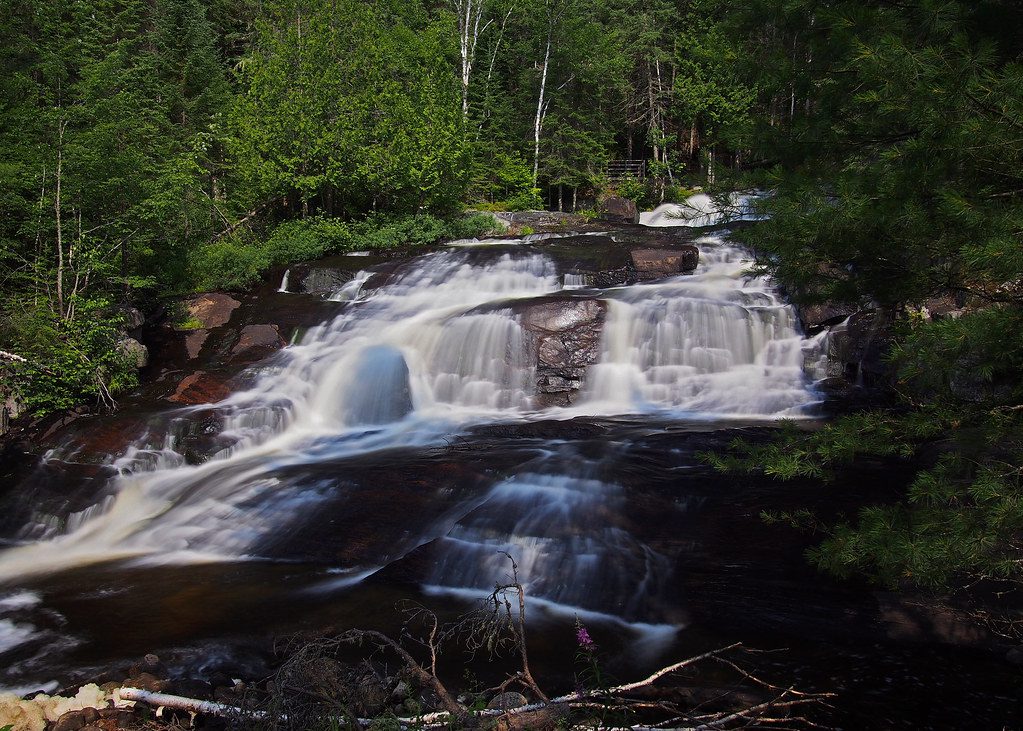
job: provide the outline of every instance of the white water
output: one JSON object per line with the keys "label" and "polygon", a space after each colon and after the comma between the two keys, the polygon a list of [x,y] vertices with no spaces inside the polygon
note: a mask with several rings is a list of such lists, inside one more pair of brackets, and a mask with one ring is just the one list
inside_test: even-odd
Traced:
{"label": "white water", "polygon": [[[257,556],[261,544],[279,528],[313,513],[333,488],[292,482],[280,477],[284,469],[382,449],[443,444],[466,425],[484,422],[600,414],[662,413],[673,418],[798,417],[818,399],[803,370],[804,353],[814,347],[799,335],[793,310],[780,300],[769,281],[745,278],[749,260],[739,248],[712,237],[700,241],[701,261],[697,274],[603,292],[608,308],[599,361],[590,368],[581,401],[567,409],[536,410],[536,345],[509,307],[511,303],[579,286],[579,281],[561,277],[553,261],[532,248],[514,252],[456,249],[429,255],[409,263],[384,286],[364,292],[372,272],[362,272],[332,297],[349,303],[341,313],[265,364],[257,384],[220,404],[233,446],[202,466],[186,466],[171,437],[157,448],[141,444],[115,462],[121,471],[106,501],[66,520],[64,533],[46,527],[45,538],[0,553],[0,581],[118,559],[157,563],[235,560]],[[532,468],[498,483],[481,499],[442,525],[422,525],[418,545],[439,538],[442,557],[429,584],[467,590],[492,586],[506,550],[518,556],[531,593],[558,604],[593,609],[598,598],[619,597],[616,615],[639,620],[643,604],[667,576],[663,559],[606,518],[621,499],[621,488],[587,476],[579,466],[554,471]],[[340,570],[366,576],[365,567],[339,566]]]}
{"label": "white water", "polygon": [[281,283],[277,291],[281,293],[288,293],[289,291],[290,268],[285,271]]}
{"label": "white water", "polygon": [[743,251],[715,237],[706,237],[697,241],[702,251],[697,273],[647,285],[617,289],[610,294],[608,321],[604,329],[602,358],[589,372],[587,401],[590,408],[607,414],[655,410],[672,410],[717,417],[742,416],[790,417],[799,416],[816,397],[808,386],[804,368],[804,348],[808,345],[800,333],[793,308],[783,302],[768,279],[751,279],[744,274],[751,262]]}
{"label": "white water", "polygon": [[735,221],[745,221],[756,220],[760,218],[753,206],[758,196],[749,194],[732,193],[727,196],[725,203],[706,194],[700,193],[690,197],[683,203],[664,203],[652,211],[640,213],[640,224],[652,227],[701,227],[719,225]]}

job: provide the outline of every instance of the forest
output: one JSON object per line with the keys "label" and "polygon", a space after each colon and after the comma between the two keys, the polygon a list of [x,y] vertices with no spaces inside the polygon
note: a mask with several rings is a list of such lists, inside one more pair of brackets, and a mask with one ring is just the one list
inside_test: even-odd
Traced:
{"label": "forest", "polygon": [[[835,526],[799,512],[770,516],[824,534],[813,560],[839,575],[862,573],[888,585],[950,586],[982,579],[1019,582],[1023,560],[1023,309],[1023,9],[1011,0],[752,0],[742,4],[715,0],[3,0],[0,16],[0,369],[5,391],[31,413],[44,414],[82,406],[108,410],[137,383],[136,369],[118,343],[128,306],[149,312],[188,292],[249,287],[270,268],[348,250],[430,242],[485,232],[489,219],[465,211],[592,208],[609,192],[633,198],[643,207],[684,198],[691,189],[768,191],[760,204],[769,219],[741,233],[759,262],[800,306],[836,304],[871,308],[892,321],[891,373],[883,403],[765,446],[736,445],[731,457],[715,459],[722,470],[754,469],[782,479],[824,477],[863,455],[914,458],[920,466],[903,502],[868,508]],[[608,182],[609,161],[646,160],[646,179]],[[953,302],[954,316],[932,316],[937,299]]]}

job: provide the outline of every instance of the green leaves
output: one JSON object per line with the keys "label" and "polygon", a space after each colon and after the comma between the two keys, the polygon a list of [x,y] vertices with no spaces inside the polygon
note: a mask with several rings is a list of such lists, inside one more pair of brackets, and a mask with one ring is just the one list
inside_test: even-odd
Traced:
{"label": "green leaves", "polygon": [[305,211],[313,203],[332,213],[357,214],[376,207],[412,213],[420,209],[450,210],[456,207],[465,191],[466,157],[460,105],[444,38],[417,3],[397,9],[351,1],[336,3],[319,0],[307,2],[279,2],[267,5],[253,47],[243,66],[244,91],[232,115],[233,147],[240,171],[259,198],[282,194],[297,197]]}

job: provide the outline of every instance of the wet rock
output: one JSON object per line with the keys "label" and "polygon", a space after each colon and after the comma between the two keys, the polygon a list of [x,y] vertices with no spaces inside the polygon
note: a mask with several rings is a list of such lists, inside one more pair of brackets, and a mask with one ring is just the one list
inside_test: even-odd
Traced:
{"label": "wet rock", "polygon": [[637,274],[634,266],[630,265],[614,269],[603,270],[593,275],[593,286],[600,288],[604,288],[634,284],[637,279]]}
{"label": "wet rock", "polygon": [[356,274],[352,271],[336,268],[312,267],[308,269],[298,269],[293,272],[293,277],[291,286],[304,293],[319,295],[329,295],[337,291],[345,284],[353,279]]}
{"label": "wet rock", "polygon": [[126,687],[132,687],[151,692],[164,692],[168,690],[170,686],[170,681],[160,679],[148,672],[142,672],[131,677],[125,684]]}
{"label": "wet rock", "polygon": [[251,363],[261,359],[286,346],[287,342],[283,338],[277,325],[267,324],[246,325],[242,330],[237,342],[232,349],[230,355],[230,363]]}
{"label": "wet rock", "polygon": [[631,223],[635,224],[639,222],[639,212],[635,201],[629,198],[617,197],[610,197],[601,202],[599,211],[601,220],[620,223]]}
{"label": "wet rock", "polygon": [[240,302],[226,294],[213,292],[195,296],[187,300],[183,304],[184,314],[187,319],[201,323],[202,328],[215,328],[228,323],[234,310],[240,306]]}
{"label": "wet rock", "polygon": [[93,724],[102,719],[99,712],[96,708],[88,707],[81,710],[87,724]]}
{"label": "wet rock", "polygon": [[124,337],[119,340],[117,346],[118,352],[127,359],[134,364],[137,369],[145,368],[149,362],[149,352],[147,347],[136,339],[129,337]]}
{"label": "wet rock", "polygon": [[505,692],[499,694],[490,700],[487,705],[487,709],[492,710],[500,710],[504,711],[523,706],[528,705],[528,699],[520,693],[516,692]]}
{"label": "wet rock", "polygon": [[601,335],[606,314],[606,304],[600,299],[565,299],[533,300],[518,308],[523,328],[534,336],[537,356],[537,382],[538,406],[567,405],[573,402],[581,389],[587,367],[599,359]]}
{"label": "wet rock", "polygon": [[231,389],[225,380],[218,376],[202,371],[197,371],[182,380],[173,394],[167,398],[170,402],[192,405],[218,402],[230,395]]}
{"label": "wet rock", "polygon": [[51,728],[51,731],[78,731],[84,727],[87,723],[85,716],[84,710],[72,710],[63,714],[56,720]]}
{"label": "wet rock", "polygon": [[136,718],[134,711],[123,708],[108,708],[99,710],[101,721],[101,727],[108,730],[112,728],[130,728],[134,726]]}
{"label": "wet rock", "polygon": [[494,214],[497,220],[513,233],[527,226],[535,231],[564,229],[564,227],[581,225],[586,223],[585,217],[579,214],[550,211],[517,211],[513,212],[501,212]]}
{"label": "wet rock", "polygon": [[812,334],[824,327],[837,325],[856,312],[858,308],[853,305],[829,302],[809,305],[797,306],[797,312],[805,332]]}
{"label": "wet rock", "polygon": [[166,673],[166,670],[158,656],[152,653],[147,653],[140,662],[132,665],[129,669],[129,677],[133,678],[143,673],[148,673],[152,675],[162,675]]}
{"label": "wet rock", "polygon": [[699,262],[699,250],[695,246],[685,245],[677,249],[637,249],[632,251],[632,258],[639,280],[648,280],[671,276],[695,270]]}
{"label": "wet rock", "polygon": [[209,335],[209,331],[205,329],[198,329],[189,332],[185,337],[184,342],[188,359],[195,359],[201,351],[203,345],[206,341]]}
{"label": "wet rock", "polygon": [[827,342],[828,376],[840,377],[851,383],[871,387],[888,383],[894,375],[885,359],[892,342],[891,317],[881,309],[856,311],[845,321],[831,329]]}
{"label": "wet rock", "polygon": [[1023,646],[1018,646],[1010,649],[1006,654],[1005,659],[1011,664],[1019,666],[1023,666]]}

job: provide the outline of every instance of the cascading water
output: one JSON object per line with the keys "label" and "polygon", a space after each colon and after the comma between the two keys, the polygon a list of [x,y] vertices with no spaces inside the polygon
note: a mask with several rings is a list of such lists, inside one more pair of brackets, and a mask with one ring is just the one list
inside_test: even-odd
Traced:
{"label": "cascading water", "polygon": [[607,413],[629,413],[637,410],[676,409],[706,416],[798,416],[818,398],[808,386],[804,366],[804,350],[814,347],[800,333],[794,310],[781,299],[768,280],[748,278],[744,273],[751,263],[743,251],[712,236],[697,241],[701,248],[701,263],[696,275],[609,292],[610,314],[604,333],[603,354],[590,373],[587,399],[591,407]]}
{"label": "cascading water", "polygon": [[[748,255],[722,238],[700,239],[701,259],[696,274],[603,290],[588,288],[592,276],[564,270],[544,252],[545,240],[479,246],[477,241],[414,259],[387,275],[364,270],[332,295],[341,312],[262,365],[253,385],[218,404],[226,447],[204,464],[186,464],[171,438],[153,445],[144,438],[112,464],[118,471],[99,505],[74,515],[25,527],[20,545],[0,553],[0,582],[82,566],[123,560],[142,566],[265,558],[269,547],[289,526],[310,524],[323,506],[351,497],[337,476],[359,455],[450,448],[452,440],[483,424],[642,414],[648,419],[771,419],[803,416],[819,400],[803,367],[814,346],[800,336],[795,316],[767,280],[747,278]],[[451,500],[443,516],[412,522],[383,550],[331,567],[352,577],[346,587],[414,551],[427,550],[434,559],[419,581],[431,591],[484,591],[508,571],[502,551],[515,555],[530,596],[555,604],[635,622],[665,621],[656,606],[670,574],[671,559],[636,536],[624,513],[626,489],[566,444],[549,443],[490,479],[486,488],[451,497],[440,487],[433,498]],[[538,393],[538,337],[525,326],[521,310],[531,299],[599,299],[608,304],[596,359],[588,368],[572,406],[542,408]],[[185,420],[202,407],[190,407],[175,416]]]}

